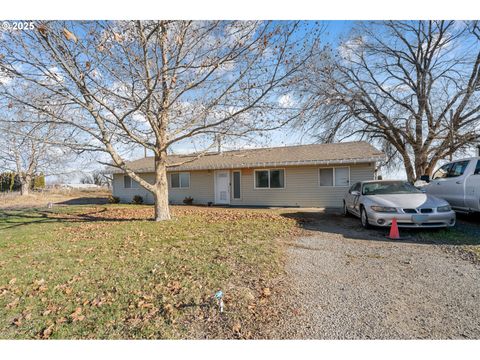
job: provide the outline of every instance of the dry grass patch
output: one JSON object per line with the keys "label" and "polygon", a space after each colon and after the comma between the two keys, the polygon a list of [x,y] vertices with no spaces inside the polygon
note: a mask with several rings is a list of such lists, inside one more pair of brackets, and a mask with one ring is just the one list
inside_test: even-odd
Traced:
{"label": "dry grass patch", "polygon": [[46,207],[48,203],[57,203],[68,202],[76,199],[85,201],[96,199],[104,202],[111,193],[107,190],[88,190],[70,189],[66,188],[64,189],[56,189],[37,191],[33,191],[27,195],[21,196],[19,192],[4,193],[0,193],[0,209],[14,209],[38,207]]}

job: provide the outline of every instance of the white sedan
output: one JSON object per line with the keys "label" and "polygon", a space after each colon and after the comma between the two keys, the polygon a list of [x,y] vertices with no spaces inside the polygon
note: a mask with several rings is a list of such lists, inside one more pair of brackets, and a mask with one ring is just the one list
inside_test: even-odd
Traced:
{"label": "white sedan", "polygon": [[455,225],[456,217],[447,201],[424,193],[416,188],[408,182],[404,181],[378,180],[358,182],[351,186],[343,201],[343,211],[345,215],[352,214],[360,218],[362,226],[366,228],[373,226],[387,227],[391,226],[392,220],[396,219],[399,227],[426,228],[432,228],[451,227]]}

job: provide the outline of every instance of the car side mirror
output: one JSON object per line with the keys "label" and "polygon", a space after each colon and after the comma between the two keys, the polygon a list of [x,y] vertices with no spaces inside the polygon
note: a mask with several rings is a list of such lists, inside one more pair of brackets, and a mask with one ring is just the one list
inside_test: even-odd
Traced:
{"label": "car side mirror", "polygon": [[356,196],[360,196],[360,191],[353,190],[355,191],[351,191],[351,195]]}
{"label": "car side mirror", "polygon": [[424,181],[428,183],[430,182],[430,176],[428,175],[421,175],[420,178],[420,180]]}

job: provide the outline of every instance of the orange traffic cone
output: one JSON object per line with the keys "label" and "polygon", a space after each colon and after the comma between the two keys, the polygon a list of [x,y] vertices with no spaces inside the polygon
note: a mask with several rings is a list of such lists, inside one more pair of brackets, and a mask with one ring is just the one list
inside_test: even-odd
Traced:
{"label": "orange traffic cone", "polygon": [[400,239],[399,231],[397,222],[396,218],[393,218],[390,231],[388,238],[393,239],[391,240],[396,240]]}

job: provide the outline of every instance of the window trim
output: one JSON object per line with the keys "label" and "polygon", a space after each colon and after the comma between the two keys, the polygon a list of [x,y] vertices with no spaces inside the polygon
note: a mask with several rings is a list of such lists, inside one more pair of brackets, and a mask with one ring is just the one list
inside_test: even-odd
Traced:
{"label": "window trim", "polygon": [[[231,195],[232,193],[232,200],[241,200],[242,198],[241,183],[242,185],[242,174],[241,170],[232,170],[232,177],[231,182],[232,186],[232,190]],[[234,173],[239,173],[239,183],[240,197],[236,198],[235,197],[235,193],[234,182],[235,180]]]}
{"label": "window trim", "polygon": [[[191,183],[191,179],[190,172],[173,172],[171,173],[170,174],[170,188],[172,189],[176,189],[180,190],[185,189],[190,189]],[[180,174],[187,174],[188,176],[188,187],[182,187],[181,184]],[[179,185],[180,186],[176,187],[173,186],[172,177],[173,174],[179,174]]]}
{"label": "window trim", "polygon": [[[318,170],[318,186],[321,188],[345,188],[350,189],[351,185],[351,167],[349,166],[327,166],[323,167],[319,167]],[[337,169],[338,168],[347,168],[348,170],[348,184],[345,186],[335,185],[335,169]],[[320,170],[322,169],[332,169],[333,174],[332,179],[332,185],[321,185],[321,181]]]}
{"label": "window trim", "polygon": [[[285,189],[286,187],[286,169],[284,168],[261,168],[257,169],[254,169],[254,176],[253,178],[254,190],[278,190]],[[283,182],[283,187],[277,187],[271,188],[270,185],[270,171],[272,171],[273,170],[283,170],[284,177]],[[256,173],[260,171],[267,171],[268,173],[268,187],[257,187],[256,184]]]}

